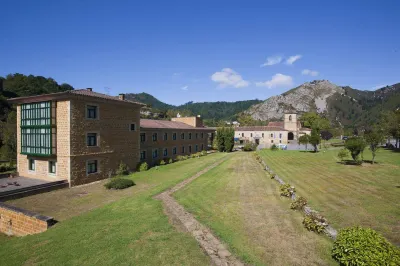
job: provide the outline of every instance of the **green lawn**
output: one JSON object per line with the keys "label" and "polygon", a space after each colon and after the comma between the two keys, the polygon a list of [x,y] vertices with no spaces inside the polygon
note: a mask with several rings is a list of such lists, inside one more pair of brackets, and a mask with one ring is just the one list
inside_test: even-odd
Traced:
{"label": "green lawn", "polygon": [[[269,166],[285,181],[295,186],[298,195],[306,197],[309,201],[309,205],[326,216],[333,226],[338,229],[349,226],[358,225],[373,228],[381,233],[392,242],[398,245],[400,244],[400,153],[384,150],[379,151],[376,158],[378,164],[373,165],[366,163],[361,166],[355,166],[339,164],[336,157],[338,149],[315,153],[296,151],[277,151],[263,150],[258,152]],[[366,150],[364,154],[364,160],[372,160],[371,152]]]}
{"label": "green lawn", "polygon": [[[44,233],[18,238],[12,238],[0,237],[0,265],[16,265],[29,264],[52,265],[207,265],[211,261],[202,251],[195,240],[191,235],[177,231],[170,224],[166,215],[164,215],[161,202],[155,200],[151,197],[191,176],[227,155],[220,153],[160,167],[158,170],[154,168],[146,172],[136,173],[130,176],[138,185],[130,188],[128,193],[121,199],[65,220],[57,224]],[[57,200],[57,192],[66,193],[62,191],[56,191],[51,194]],[[104,189],[103,194],[111,192]],[[96,196],[90,200],[96,200]],[[49,202],[53,199],[48,198]]]}
{"label": "green lawn", "polygon": [[289,208],[290,201],[279,196],[277,182],[268,177],[260,164],[256,162],[252,154],[244,152],[237,152],[230,155],[228,159],[219,166],[202,175],[187,186],[173,195],[189,211],[194,214],[199,221],[206,225],[227,244],[231,252],[247,263],[254,265],[332,265],[336,264],[330,256],[332,241],[325,236],[318,235],[303,228],[302,221],[302,214]]}

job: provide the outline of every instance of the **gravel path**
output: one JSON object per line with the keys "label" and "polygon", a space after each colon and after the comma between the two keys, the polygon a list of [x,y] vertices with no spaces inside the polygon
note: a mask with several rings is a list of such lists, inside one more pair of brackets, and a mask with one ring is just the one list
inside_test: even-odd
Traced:
{"label": "gravel path", "polygon": [[187,179],[170,189],[155,196],[155,199],[161,200],[163,203],[164,209],[170,220],[178,229],[191,233],[203,249],[211,259],[212,263],[215,265],[245,265],[230,253],[225,245],[215,236],[213,234],[210,229],[203,225],[195,219],[193,215],[186,211],[171,195],[191,182],[203,174],[222,163],[227,158],[224,158]]}

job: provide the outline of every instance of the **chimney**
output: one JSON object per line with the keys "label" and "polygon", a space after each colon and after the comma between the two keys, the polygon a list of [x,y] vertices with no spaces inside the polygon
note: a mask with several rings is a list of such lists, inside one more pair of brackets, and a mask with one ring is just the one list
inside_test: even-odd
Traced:
{"label": "chimney", "polygon": [[87,91],[92,91],[92,88],[87,88]]}
{"label": "chimney", "polygon": [[119,95],[119,100],[125,100],[125,94],[121,93]]}

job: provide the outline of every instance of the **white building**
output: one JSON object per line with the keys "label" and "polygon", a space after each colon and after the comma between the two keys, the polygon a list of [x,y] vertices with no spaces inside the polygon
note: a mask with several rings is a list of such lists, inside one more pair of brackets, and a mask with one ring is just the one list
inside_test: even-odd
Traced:
{"label": "white building", "polygon": [[278,122],[271,122],[266,126],[257,126],[235,127],[235,139],[239,141],[242,144],[248,142],[253,142],[259,144],[263,144],[268,147],[274,144],[280,144],[297,143],[298,138],[303,134],[311,135],[311,129],[307,128],[303,128],[300,121],[297,121],[297,114],[293,113],[289,113],[284,115],[284,121]]}

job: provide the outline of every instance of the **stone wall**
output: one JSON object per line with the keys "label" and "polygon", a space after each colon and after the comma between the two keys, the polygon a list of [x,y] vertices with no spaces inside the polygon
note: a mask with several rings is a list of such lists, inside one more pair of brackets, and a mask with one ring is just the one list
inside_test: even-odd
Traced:
{"label": "stone wall", "polygon": [[39,233],[46,231],[49,227],[55,223],[55,220],[51,217],[44,216],[39,214],[21,209],[16,207],[10,206],[0,202],[0,232],[9,235],[22,236]]}
{"label": "stone wall", "polygon": [[[256,142],[255,141],[254,137],[256,136],[260,137],[259,139],[259,143],[269,145],[278,144],[282,143],[283,144],[287,144],[288,142],[288,131],[240,131],[240,128],[236,128],[235,131],[235,138],[244,139],[248,140],[252,142]],[[264,134],[264,138],[263,136],[262,134]],[[243,138],[242,136],[243,133]],[[272,138],[271,136],[272,133]]]}
{"label": "stone wall", "polygon": [[[128,103],[121,103],[92,98],[88,102],[88,98],[81,97],[77,97],[71,100],[71,113],[70,140],[71,146],[70,150],[71,162],[70,168],[71,170],[71,186],[79,185],[107,178],[114,174],[121,161],[128,165],[130,169],[135,169],[139,161],[140,106]],[[98,106],[98,119],[86,119],[86,105],[94,105]],[[98,133],[98,146],[94,147],[87,147],[86,138],[87,133]],[[98,160],[98,173],[88,174],[86,165],[88,160]],[[136,124],[136,131],[130,131],[130,123]]]}
{"label": "stone wall", "polygon": [[203,122],[201,118],[199,117],[174,117],[176,118],[171,118],[171,121],[181,122],[189,125],[195,127],[203,127]]}
{"label": "stone wall", "polygon": [[[141,144],[141,151],[146,151],[146,161],[149,165],[153,165],[159,161],[164,158],[170,158],[175,159],[179,155],[188,155],[196,152],[195,147],[196,143],[198,146],[198,152],[202,150],[207,150],[208,136],[209,130],[197,129],[190,130],[174,129],[145,129],[141,128],[141,133],[144,133],[146,137],[146,141]],[[158,149],[158,157],[153,159],[152,156],[152,152],[154,149]],[[157,141],[153,141],[152,138],[153,133],[157,133]],[[168,151],[168,156],[163,156],[163,151],[165,147]],[[177,139],[173,141],[173,133],[177,133]],[[175,156],[173,153],[173,149],[175,146],[177,149],[177,153]],[[165,142],[164,137],[164,133],[168,133],[168,138]],[[185,139],[181,139],[181,133],[185,133]],[[182,153],[182,146],[185,146],[185,151],[186,152]],[[192,133],[192,139],[189,139],[189,133]],[[189,146],[193,147],[190,153],[189,151]],[[203,138],[200,137],[203,132]],[[196,139],[196,133],[198,134]]]}

